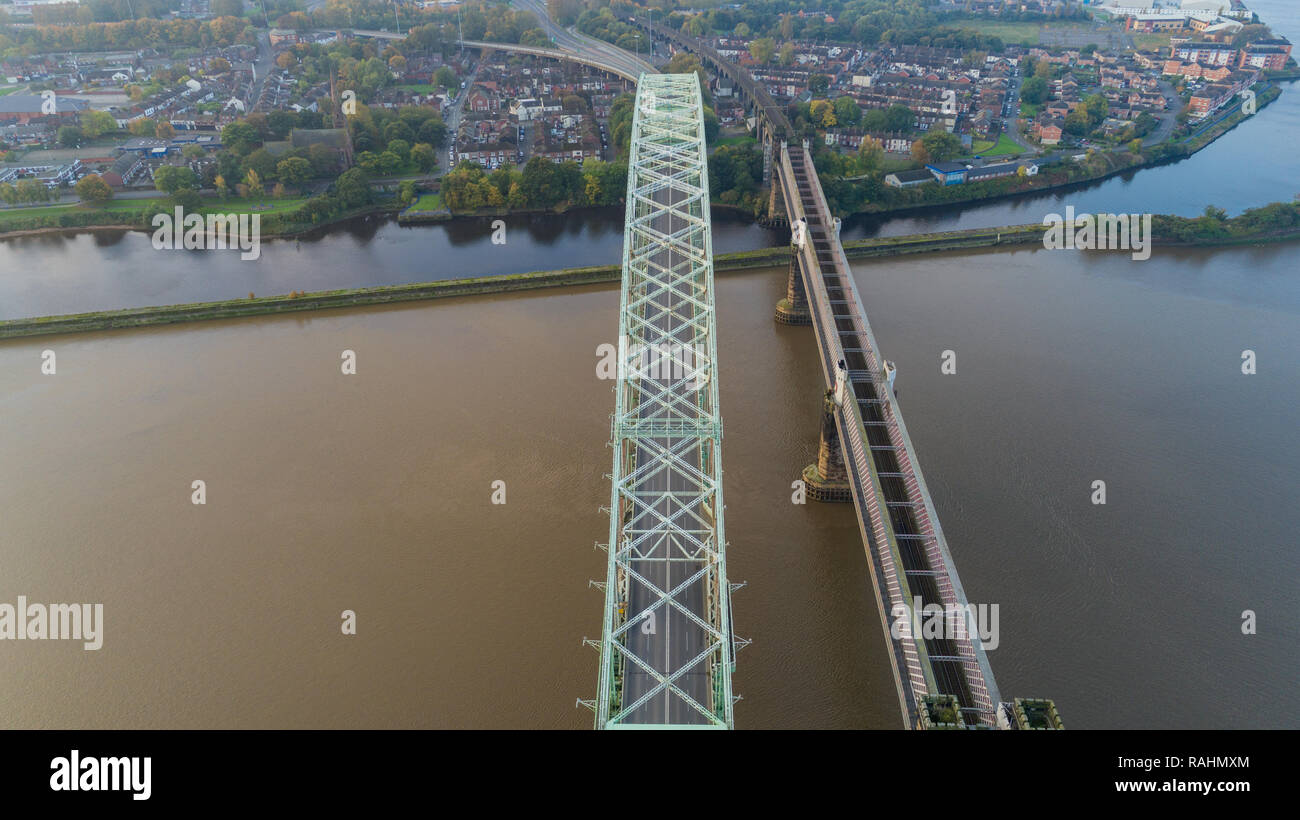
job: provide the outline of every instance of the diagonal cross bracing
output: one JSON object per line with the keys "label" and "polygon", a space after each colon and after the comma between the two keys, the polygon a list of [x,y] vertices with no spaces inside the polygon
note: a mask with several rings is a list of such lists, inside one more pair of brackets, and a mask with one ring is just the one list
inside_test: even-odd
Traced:
{"label": "diagonal cross bracing", "polygon": [[611,430],[614,449],[609,550],[602,632],[599,690],[595,704],[596,728],[733,727],[732,671],[734,650],[725,559],[720,453],[722,430],[718,404],[711,234],[701,91],[696,73],[680,75],[643,75],[639,81],[631,140],[619,324],[619,368]]}

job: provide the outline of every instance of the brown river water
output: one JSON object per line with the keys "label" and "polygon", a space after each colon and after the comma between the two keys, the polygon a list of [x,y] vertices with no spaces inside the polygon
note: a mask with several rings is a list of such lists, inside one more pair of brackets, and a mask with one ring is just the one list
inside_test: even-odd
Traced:
{"label": "brown river water", "polygon": [[[617,289],[596,287],[0,343],[0,601],[103,603],[104,648],[89,652],[73,641],[0,641],[0,728],[505,727],[588,728],[591,714],[574,703],[595,693],[597,655],[580,640],[599,635],[602,595],[586,583],[604,575],[607,520],[611,383],[596,378],[597,345],[617,341]],[[1300,296],[1292,247],[1161,253],[1141,266],[1117,256],[1027,250],[900,259],[858,265],[859,284],[880,343],[899,366],[899,398],[970,601],[1001,606],[1001,644],[989,657],[1004,696],[1053,696],[1068,726],[1300,726],[1271,703],[1297,677],[1295,592],[1300,442],[1297,426]],[[901,727],[901,721],[852,507],[790,504],[790,484],[814,457],[820,386],[811,331],[775,325],[770,313],[785,284],[781,270],[719,275],[717,297],[729,576],[749,584],[735,596],[736,632],[755,641],[737,656],[737,727]],[[1108,505],[1089,503],[1093,479],[1108,480]],[[1259,374],[1240,374],[1242,349],[1257,350]],[[1259,635],[1240,634],[1242,610],[1258,612]],[[958,375],[940,374],[940,352],[957,351]],[[41,351],[56,351],[57,374],[41,375]],[[340,373],[343,350],[356,351],[357,375]],[[342,611],[356,612],[357,635],[341,634]],[[191,504],[193,480],[206,481],[206,505]],[[496,480],[506,482],[506,504],[491,503]]]}

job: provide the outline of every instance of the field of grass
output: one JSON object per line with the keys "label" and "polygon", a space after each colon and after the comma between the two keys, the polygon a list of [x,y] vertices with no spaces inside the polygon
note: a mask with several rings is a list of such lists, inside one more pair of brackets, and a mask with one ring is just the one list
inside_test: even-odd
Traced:
{"label": "field of grass", "polygon": [[[128,222],[130,216],[150,209],[164,202],[165,198],[160,196],[150,198],[116,199],[100,205],[88,205],[80,203],[0,209],[0,230],[8,223],[33,217],[56,215],[76,210],[121,213]],[[289,197],[278,200],[267,197],[232,197],[228,199],[205,198],[199,213],[270,213],[294,210],[305,201],[306,197]]]}
{"label": "field of grass", "polygon": [[714,147],[727,146],[735,146],[756,144],[757,140],[752,135],[737,135],[718,139],[713,142]]}
{"label": "field of grass", "polygon": [[287,197],[277,200],[268,195],[260,197],[231,197],[227,199],[205,198],[203,207],[199,210],[204,213],[266,213],[290,211],[296,209],[306,201],[307,197]]}
{"label": "field of grass", "polygon": [[1042,24],[1038,22],[1018,22],[968,19],[953,22],[948,25],[955,27],[975,30],[984,35],[999,37],[1005,44],[1022,43],[1030,45],[1038,45]]}
{"label": "field of grass", "polygon": [[1025,150],[1014,141],[1011,137],[1006,134],[1002,134],[995,145],[993,145],[990,149],[979,152],[982,156],[989,157],[1003,156],[1020,153]]}
{"label": "field of grass", "polygon": [[1166,50],[1170,45],[1170,34],[1166,32],[1164,33],[1141,33],[1133,34],[1132,37],[1135,47],[1139,50]]}
{"label": "field of grass", "polygon": [[880,165],[880,170],[885,174],[914,168],[918,164],[909,157],[897,154],[890,154],[886,153],[882,159]]}
{"label": "field of grass", "polygon": [[427,94],[436,93],[437,87],[430,84],[403,84],[397,86],[398,88],[412,93]]}
{"label": "field of grass", "polygon": [[434,211],[442,209],[443,205],[441,199],[440,193],[427,193],[420,196],[410,207],[414,211]]}

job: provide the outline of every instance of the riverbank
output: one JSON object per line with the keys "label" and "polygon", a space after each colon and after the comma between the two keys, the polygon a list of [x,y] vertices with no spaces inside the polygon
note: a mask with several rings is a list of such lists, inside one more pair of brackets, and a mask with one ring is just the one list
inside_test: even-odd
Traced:
{"label": "riverbank", "polygon": [[[857,195],[852,190],[836,193],[844,180],[824,179],[823,184],[835,212],[847,212],[849,216],[900,216],[956,206],[970,206],[1075,189],[1093,185],[1120,175],[1174,163],[1193,156],[1213,143],[1253,116],[1243,113],[1238,102],[1233,110],[1199,132],[1146,148],[1139,154],[1119,150],[1096,152],[1085,159],[1067,160],[1042,167],[1036,177],[1007,177],[989,181],[942,187],[930,185],[906,189],[885,188],[878,198],[863,203],[845,202],[846,197]],[[1282,93],[1280,86],[1272,85],[1257,96],[1257,113],[1278,99]],[[1032,158],[1024,158],[1025,164],[1032,164]],[[1078,156],[1087,156],[1081,148]]]}
{"label": "riverbank", "polygon": [[[0,211],[0,240],[40,234],[80,232],[86,230],[123,230],[152,232],[151,219],[156,212],[171,213],[173,206],[168,198],[159,197],[137,200],[118,200],[103,206],[70,205]],[[362,216],[399,211],[401,206],[387,200],[340,212],[314,222],[293,219],[309,200],[298,198],[290,201],[271,200],[267,208],[253,208],[243,201],[206,200],[197,213],[204,215],[211,213],[260,214],[260,236],[264,238],[299,236]]]}
{"label": "riverbank", "polygon": [[[58,315],[0,321],[0,339],[131,328],[187,322],[229,319],[271,314],[333,309],[550,288],[614,283],[621,279],[620,265],[605,265],[507,275],[477,277],[402,285],[354,288],[240,299]],[[1191,219],[1157,215],[1153,221],[1154,244],[1172,247],[1229,245],[1300,240],[1300,205],[1276,203],[1227,220],[1208,216]],[[849,259],[899,256],[974,249],[1042,245],[1046,227],[1040,224],[1032,224],[864,239],[844,243],[845,254]],[[713,268],[718,273],[787,266],[790,260],[790,248],[783,246],[716,255]]]}

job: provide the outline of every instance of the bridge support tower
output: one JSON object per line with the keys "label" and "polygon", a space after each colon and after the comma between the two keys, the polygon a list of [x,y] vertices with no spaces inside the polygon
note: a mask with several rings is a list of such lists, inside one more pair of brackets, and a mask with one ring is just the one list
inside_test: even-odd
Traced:
{"label": "bridge support tower", "polygon": [[802,476],[809,497],[820,502],[848,502],[852,500],[851,490],[834,415],[835,411],[834,391],[827,389],[823,402],[821,421],[821,431],[817,463],[810,465],[804,469]]}
{"label": "bridge support tower", "polygon": [[812,316],[800,271],[797,251],[792,247],[788,275],[786,296],[777,303],[775,314],[776,321],[783,324],[808,326],[812,324]]}

